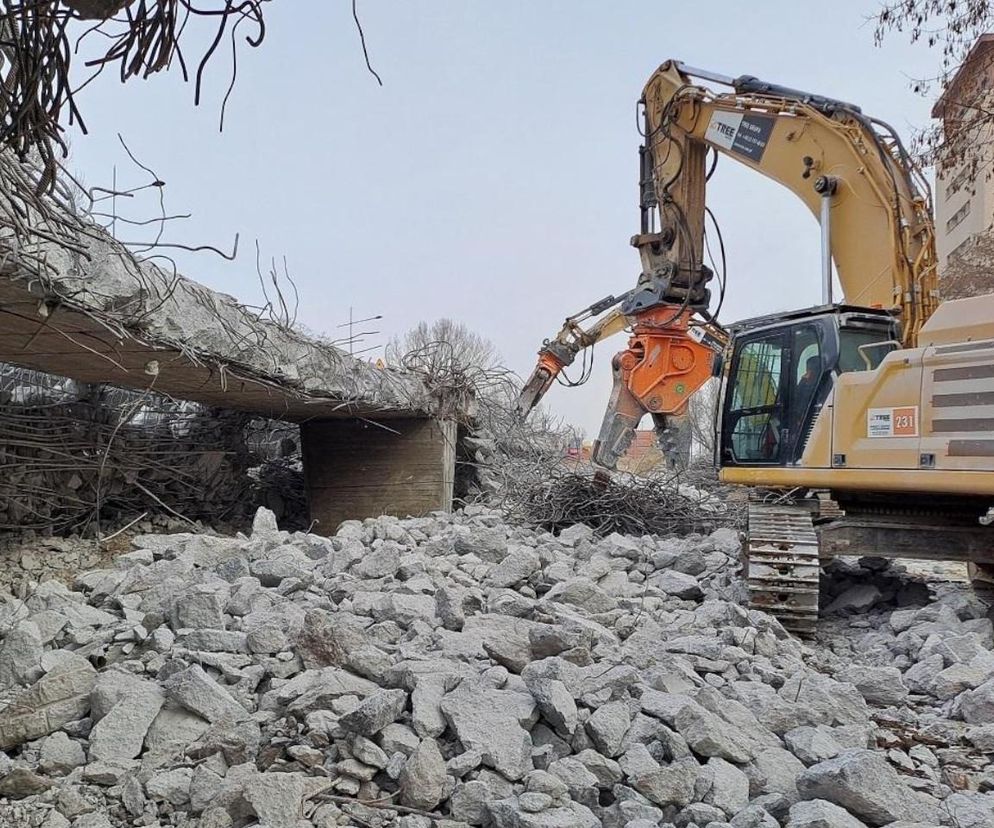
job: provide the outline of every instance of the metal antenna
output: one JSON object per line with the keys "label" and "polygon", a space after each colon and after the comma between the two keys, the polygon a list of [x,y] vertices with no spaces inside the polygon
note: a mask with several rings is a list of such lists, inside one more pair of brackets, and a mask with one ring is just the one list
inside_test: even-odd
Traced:
{"label": "metal antenna", "polygon": [[[350,356],[354,356],[354,352],[353,347],[356,336],[354,333],[354,326],[367,322],[382,319],[382,315],[376,315],[360,319],[353,319],[353,306],[349,307],[349,320],[336,326],[336,328],[348,327],[348,338],[349,352]],[[378,334],[380,331],[362,331],[359,336]],[[339,340],[335,340],[331,343],[336,345]],[[364,351],[369,349],[367,347]]]}

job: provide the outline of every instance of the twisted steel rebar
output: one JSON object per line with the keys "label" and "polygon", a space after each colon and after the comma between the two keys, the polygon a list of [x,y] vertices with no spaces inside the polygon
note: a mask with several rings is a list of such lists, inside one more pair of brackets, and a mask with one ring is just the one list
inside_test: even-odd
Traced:
{"label": "twisted steel rebar", "polygon": [[[44,174],[38,182],[39,191],[48,191],[55,186],[59,157],[66,157],[68,148],[64,135],[65,125],[76,124],[85,134],[86,126],[75,95],[108,67],[116,67],[121,83],[151,75],[178,65],[185,81],[190,74],[182,46],[190,20],[212,21],[216,32],[199,59],[195,72],[195,104],[200,102],[205,70],[226,34],[232,42],[232,75],[225,104],[237,74],[237,30],[246,21],[255,30],[244,39],[252,48],[260,45],[265,37],[264,0],[217,0],[206,7],[184,0],[3,0],[0,16],[0,55],[3,61],[0,88],[0,145],[13,150],[19,159],[38,158]],[[74,76],[74,64],[81,53],[83,66],[92,73],[84,82]]]}

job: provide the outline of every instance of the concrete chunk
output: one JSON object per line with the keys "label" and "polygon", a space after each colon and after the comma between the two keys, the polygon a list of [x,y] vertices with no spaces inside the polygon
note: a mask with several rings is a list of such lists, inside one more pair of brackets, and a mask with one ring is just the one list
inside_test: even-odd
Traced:
{"label": "concrete chunk", "polygon": [[706,758],[714,756],[726,759],[732,762],[743,763],[749,760],[753,755],[745,740],[737,735],[737,728],[701,707],[692,703],[681,707],[674,720],[677,731],[686,739],[689,746],[697,755]]}
{"label": "concrete chunk", "polygon": [[[510,780],[519,780],[532,769],[531,754],[532,744],[530,736],[521,726],[522,710],[520,702],[516,703],[511,693],[473,688],[464,683],[443,698],[441,705],[442,712],[465,749],[479,751],[485,763]],[[528,701],[533,709],[534,705],[529,696]]]}
{"label": "concrete chunk", "polygon": [[296,773],[267,773],[256,776],[245,788],[243,795],[261,824],[275,828],[298,828],[299,822],[303,815],[304,802],[311,796],[328,787],[328,780],[307,777]]}
{"label": "concrete chunk", "polygon": [[39,678],[42,672],[41,663],[43,651],[41,634],[37,625],[27,620],[21,622],[4,636],[0,648],[0,690],[30,683]]}
{"label": "concrete chunk", "polygon": [[97,675],[95,669],[84,658],[68,653],[66,658],[29,688],[16,695],[0,713],[0,748],[5,750],[52,733],[71,721],[86,715],[90,705],[89,697]]}
{"label": "concrete chunk", "polygon": [[683,759],[633,780],[633,784],[636,789],[656,805],[665,806],[673,805],[681,808],[689,804],[694,797],[696,783],[701,770],[700,766],[692,759]]}
{"label": "concrete chunk", "polygon": [[786,828],[866,828],[866,824],[853,816],[846,810],[832,803],[822,800],[811,800],[797,803],[791,807]]}
{"label": "concrete chunk", "polygon": [[211,723],[226,719],[237,721],[247,717],[248,713],[223,687],[209,677],[199,665],[192,666],[170,676],[163,684],[167,696]]}
{"label": "concrete chunk", "polygon": [[72,740],[65,732],[57,731],[44,739],[41,745],[39,760],[39,769],[48,774],[66,774],[85,763],[86,759],[84,751],[79,742]]}
{"label": "concrete chunk", "polygon": [[442,799],[447,779],[445,762],[434,739],[424,740],[407,760],[399,777],[402,804],[412,807],[430,811],[437,807]]}
{"label": "concrete chunk", "polygon": [[927,815],[938,823],[938,810],[935,802],[915,793],[906,786],[899,775],[882,755],[867,750],[854,750],[812,766],[799,776],[796,787],[804,799],[824,799],[847,810],[872,826],[878,826],[899,820],[915,820]]}
{"label": "concrete chunk", "polygon": [[152,683],[145,683],[140,691],[118,702],[93,728],[89,737],[89,758],[120,763],[138,757],[141,752],[147,732],[165,701],[162,691]]}
{"label": "concrete chunk", "polygon": [[704,803],[713,805],[721,810],[729,818],[733,817],[748,805],[750,790],[749,779],[743,771],[721,758],[711,757],[704,767],[697,782],[697,787],[701,792],[701,798]]}
{"label": "concrete chunk", "polygon": [[594,712],[586,723],[587,731],[598,750],[605,755],[612,758],[621,754],[624,738],[628,731],[631,723],[628,705],[623,701],[618,701],[601,706]]}
{"label": "concrete chunk", "polygon": [[339,720],[339,725],[346,731],[369,737],[373,736],[389,724],[393,723],[399,718],[407,703],[407,693],[402,690],[382,690],[370,696]]}

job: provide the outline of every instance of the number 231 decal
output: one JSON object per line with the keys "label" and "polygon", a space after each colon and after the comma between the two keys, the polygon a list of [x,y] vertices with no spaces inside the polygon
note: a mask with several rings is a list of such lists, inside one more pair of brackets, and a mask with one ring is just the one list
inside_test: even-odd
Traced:
{"label": "number 231 decal", "polygon": [[919,437],[919,419],[917,406],[904,406],[906,407],[883,408],[872,408],[867,411],[867,436],[871,438],[890,437]]}

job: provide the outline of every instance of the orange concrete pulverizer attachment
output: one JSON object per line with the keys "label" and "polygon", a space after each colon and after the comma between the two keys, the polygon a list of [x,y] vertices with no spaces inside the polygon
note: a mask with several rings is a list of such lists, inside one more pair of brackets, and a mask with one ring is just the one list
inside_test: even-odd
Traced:
{"label": "orange concrete pulverizer attachment", "polygon": [[714,350],[692,337],[690,326],[693,311],[678,305],[662,304],[634,315],[633,334],[629,340],[627,349],[616,354],[612,361],[614,385],[599,437],[593,448],[593,461],[611,470],[627,449],[636,428],[646,413],[658,416],[683,414],[690,398],[711,376]]}
{"label": "orange concrete pulverizer attachment", "polygon": [[713,350],[692,338],[688,332],[692,311],[663,305],[639,314],[626,350],[616,355],[615,359],[627,387],[633,396],[639,400],[645,412],[659,414],[678,414],[683,411],[691,395],[711,377]]}
{"label": "orange concrete pulverizer attachment", "polygon": [[520,416],[526,416],[539,402],[565,367],[566,363],[546,347],[539,354],[538,363],[532,374],[523,386],[516,404],[516,409]]}

